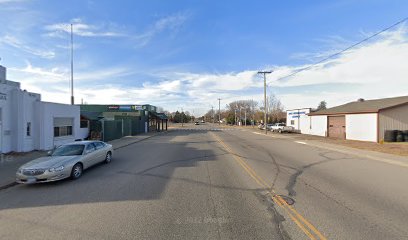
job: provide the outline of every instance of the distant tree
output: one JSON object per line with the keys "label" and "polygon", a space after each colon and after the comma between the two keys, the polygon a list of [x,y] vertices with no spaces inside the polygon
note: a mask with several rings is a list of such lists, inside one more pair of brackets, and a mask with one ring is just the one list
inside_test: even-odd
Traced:
{"label": "distant tree", "polygon": [[178,123],[182,122],[181,121],[181,115],[179,111],[176,111],[176,112],[173,117],[173,122]]}
{"label": "distant tree", "polygon": [[235,117],[234,113],[228,113],[227,118],[226,116],[226,120],[227,124],[234,124],[235,122],[234,117]]}
{"label": "distant tree", "polygon": [[316,110],[319,111],[319,110],[323,110],[327,109],[327,105],[326,101],[321,101],[318,106]]}
{"label": "distant tree", "polygon": [[[286,116],[286,112],[284,112],[284,107],[279,98],[277,97],[272,93],[268,95],[266,104],[267,110],[267,123],[272,123],[281,122],[285,120]],[[260,104],[259,113],[257,114],[257,118],[258,120],[263,122],[264,120],[264,101],[261,101]]]}
{"label": "distant tree", "polygon": [[282,116],[286,116],[286,114],[284,112],[284,107],[279,98],[277,98],[274,94],[270,94],[267,99],[268,115],[268,123],[274,123],[283,121]]}

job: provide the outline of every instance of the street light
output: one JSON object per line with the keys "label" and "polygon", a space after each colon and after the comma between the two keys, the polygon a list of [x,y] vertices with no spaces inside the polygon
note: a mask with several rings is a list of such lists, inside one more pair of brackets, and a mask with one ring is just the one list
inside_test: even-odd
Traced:
{"label": "street light", "polygon": [[265,133],[266,135],[267,133],[267,114],[266,97],[266,74],[270,74],[273,72],[271,71],[258,71],[258,74],[263,74],[264,80],[264,112],[265,110],[264,117]]}

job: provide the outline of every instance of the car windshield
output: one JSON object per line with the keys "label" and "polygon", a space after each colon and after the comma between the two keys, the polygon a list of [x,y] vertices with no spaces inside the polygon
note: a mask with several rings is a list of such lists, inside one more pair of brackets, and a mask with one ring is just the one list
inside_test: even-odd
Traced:
{"label": "car windshield", "polygon": [[82,155],[84,149],[84,145],[82,144],[76,144],[74,145],[64,145],[57,148],[56,148],[52,154],[52,156],[69,156]]}

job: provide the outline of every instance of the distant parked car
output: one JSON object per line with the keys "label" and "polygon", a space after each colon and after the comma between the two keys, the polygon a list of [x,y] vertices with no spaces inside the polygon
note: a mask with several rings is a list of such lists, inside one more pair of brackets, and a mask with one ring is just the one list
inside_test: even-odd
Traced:
{"label": "distant parked car", "polygon": [[275,124],[267,124],[266,127],[268,131],[271,131],[272,130],[272,126]]}
{"label": "distant parked car", "polygon": [[284,132],[293,132],[294,130],[295,129],[291,126],[287,126],[283,123],[276,123],[272,125],[271,128],[272,131],[275,132],[283,133]]}
{"label": "distant parked car", "polygon": [[49,182],[55,181],[67,178],[76,179],[80,178],[84,170],[100,162],[110,163],[112,159],[113,153],[112,145],[99,141],[81,141],[62,145],[53,150],[48,153],[48,156],[39,158],[22,165],[18,170],[16,174],[16,182],[25,184]]}
{"label": "distant parked car", "polygon": [[264,124],[259,124],[258,127],[260,129],[265,129],[265,128]]}
{"label": "distant parked car", "polygon": [[195,125],[199,125],[199,122],[195,122]]}
{"label": "distant parked car", "polygon": [[205,123],[204,119],[203,121],[202,119],[201,123]]}

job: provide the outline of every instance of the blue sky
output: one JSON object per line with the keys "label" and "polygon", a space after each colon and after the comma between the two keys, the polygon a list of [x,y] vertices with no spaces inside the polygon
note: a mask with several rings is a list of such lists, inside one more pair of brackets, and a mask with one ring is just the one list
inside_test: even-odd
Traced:
{"label": "blue sky", "polygon": [[282,76],[316,61],[406,17],[407,17],[408,1],[284,1],[163,1],[104,1],[0,0],[0,50],[1,64],[8,68],[8,78],[22,83],[23,88],[42,94],[43,100],[69,103],[70,56],[68,27],[70,23],[74,23],[75,59],[75,94],[77,104],[83,99],[86,103],[151,103],[172,111],[183,108],[198,115],[217,105],[217,97],[222,98],[224,103],[240,99],[262,100],[262,79],[254,74],[258,70],[272,68],[275,72],[268,77],[268,93],[274,93],[279,97],[286,108],[314,107],[323,99],[331,106],[362,98],[374,98],[407,95],[408,88],[406,84],[408,64],[407,26],[403,24],[356,48],[311,70],[284,80],[277,80]]}

